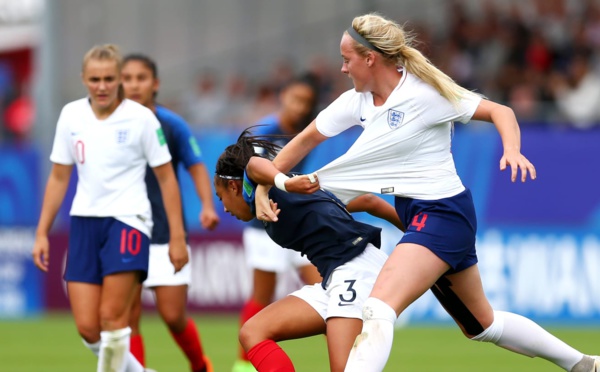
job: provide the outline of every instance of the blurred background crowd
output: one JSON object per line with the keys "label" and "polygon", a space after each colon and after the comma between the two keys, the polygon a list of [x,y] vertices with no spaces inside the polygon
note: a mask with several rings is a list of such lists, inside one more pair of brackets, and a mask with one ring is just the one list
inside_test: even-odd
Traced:
{"label": "blurred background crowd", "polygon": [[[587,0],[577,4],[563,0],[533,0],[525,7],[512,2],[507,8],[489,0],[481,2],[478,8],[468,9],[462,0],[443,2],[450,20],[445,27],[436,29],[425,24],[408,22],[407,27],[416,37],[418,47],[431,61],[463,86],[481,93],[493,100],[505,103],[514,109],[521,125],[570,125],[584,130],[600,124],[600,5],[592,0]],[[229,75],[216,69],[204,71],[198,75],[195,90],[185,95],[176,103],[191,122],[199,126],[213,125],[221,123],[244,126],[276,108],[278,89],[297,72],[292,61],[282,59],[274,63],[268,76],[264,79],[255,80],[251,76],[240,74]],[[317,56],[312,58],[307,72],[313,75],[319,84],[321,106],[327,105],[342,92],[352,87],[350,82],[339,70],[342,60],[330,60]]]}
{"label": "blurred background crowd", "polygon": [[[594,0],[534,0],[516,2],[452,0],[437,3],[445,17],[444,23],[427,19],[404,19],[402,9],[396,9],[399,21],[406,22],[407,29],[412,30],[418,41],[417,47],[433,62],[462,85],[513,107],[522,125],[568,126],[584,130],[600,125],[600,4]],[[193,76],[188,77],[189,84],[160,97],[164,102],[182,114],[197,128],[229,126],[243,128],[276,109],[278,89],[297,73],[310,73],[317,80],[320,90],[319,102],[323,107],[341,92],[352,87],[350,82],[339,70],[342,61],[326,53],[307,55],[301,63],[284,50],[266,66],[265,73],[255,73],[239,68],[233,70],[213,62],[196,69]],[[30,138],[34,125],[34,111],[32,86],[34,58],[28,44],[19,46],[4,40],[0,48],[0,140]],[[30,19],[34,24],[40,20],[41,12],[49,10],[50,2]],[[23,22],[13,13],[13,23]],[[41,2],[29,0],[21,3],[35,4]],[[12,21],[5,15],[3,23]],[[3,39],[13,35],[3,34]]]}

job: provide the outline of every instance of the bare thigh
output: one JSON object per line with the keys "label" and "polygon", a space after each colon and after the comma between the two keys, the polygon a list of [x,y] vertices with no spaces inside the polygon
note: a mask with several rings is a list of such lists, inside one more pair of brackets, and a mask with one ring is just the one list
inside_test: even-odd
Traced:
{"label": "bare thigh", "polygon": [[298,270],[300,277],[304,284],[311,285],[322,282],[322,278],[316,267],[312,263],[304,266],[299,267]]}
{"label": "bare thigh", "polygon": [[255,315],[244,324],[240,331],[240,342],[243,348],[247,351],[260,342],[267,340],[280,341],[307,337],[325,333],[326,329],[326,325],[322,317],[309,304],[297,297],[289,295],[284,298],[273,303],[265,308]]}
{"label": "bare thigh", "polygon": [[490,326],[493,321],[493,310],[486,297],[483,288],[477,264],[470,267],[460,272],[444,276],[433,286],[432,290],[440,302],[456,322],[467,337],[474,337]]}
{"label": "bare thigh", "polygon": [[394,250],[388,258],[380,272],[370,296],[380,299],[392,307],[398,315],[430,288],[450,267],[449,265],[438,257],[426,247],[412,243],[400,243]]}
{"label": "bare thigh", "polygon": [[336,317],[327,319],[327,327],[326,331],[328,348],[330,364],[330,368],[332,372],[344,371],[349,355],[355,339],[362,332],[362,320],[355,318],[347,318]]}
{"label": "bare thigh", "polygon": [[101,294],[101,286],[96,284],[68,281],[67,286],[69,299],[76,326],[80,335],[88,342],[93,343],[100,339],[100,318],[99,313]]}
{"label": "bare thigh", "polygon": [[103,278],[103,282],[100,305],[100,325],[102,330],[110,331],[127,327],[129,323],[129,317],[134,298],[139,284],[139,272],[133,271],[131,272],[122,272],[108,275]]}

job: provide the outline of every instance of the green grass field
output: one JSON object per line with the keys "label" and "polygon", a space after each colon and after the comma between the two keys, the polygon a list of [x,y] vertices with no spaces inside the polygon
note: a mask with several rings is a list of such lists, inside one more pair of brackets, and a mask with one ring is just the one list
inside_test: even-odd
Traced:
{"label": "green grass field", "polygon": [[[561,370],[543,360],[529,358],[514,354],[489,344],[476,343],[465,339],[455,327],[413,327],[397,329],[393,350],[386,371],[505,371],[518,372],[557,371]],[[78,372],[95,370],[95,358],[82,344],[69,314],[55,314],[32,320],[0,321],[0,372]],[[195,315],[205,350],[212,360],[216,372],[229,372],[236,355],[237,335],[237,318],[233,315]],[[145,338],[148,367],[164,372],[187,371],[187,364],[183,355],[175,345],[165,327],[157,316],[151,314],[144,317],[142,329]],[[298,371],[329,371],[325,341],[322,336],[307,339],[288,341],[281,344],[292,359]],[[549,330],[573,346],[587,353],[600,353],[600,329],[566,328],[554,327]]]}

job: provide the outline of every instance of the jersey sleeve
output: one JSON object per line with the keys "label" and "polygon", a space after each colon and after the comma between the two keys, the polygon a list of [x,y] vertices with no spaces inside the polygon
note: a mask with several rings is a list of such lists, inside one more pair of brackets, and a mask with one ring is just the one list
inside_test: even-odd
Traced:
{"label": "jersey sleeve", "polygon": [[178,120],[173,123],[173,129],[175,132],[176,147],[172,151],[177,151],[180,158],[186,168],[203,162],[201,149],[196,139],[188,125],[182,120]]}
{"label": "jersey sleeve", "polygon": [[71,147],[70,135],[69,130],[66,110],[63,107],[57,123],[55,135],[52,150],[50,156],[50,161],[54,163],[66,165],[72,165],[75,161]]}
{"label": "jersey sleeve", "polygon": [[353,90],[349,90],[339,97],[326,108],[319,113],[316,119],[316,126],[318,131],[325,136],[332,137],[355,125],[360,125],[360,95]]}
{"label": "jersey sleeve", "polygon": [[142,140],[143,152],[150,167],[156,167],[167,163],[171,161],[171,157],[162,128],[160,124],[152,112],[148,110],[148,113],[143,118],[144,122],[142,136]]}
{"label": "jersey sleeve", "polygon": [[443,97],[433,88],[431,88],[431,93],[420,99],[420,113],[425,123],[430,125],[434,125],[451,121],[456,121],[467,124],[470,121],[478,106],[481,101],[482,97],[474,93],[466,91],[463,97],[457,102],[452,102]]}

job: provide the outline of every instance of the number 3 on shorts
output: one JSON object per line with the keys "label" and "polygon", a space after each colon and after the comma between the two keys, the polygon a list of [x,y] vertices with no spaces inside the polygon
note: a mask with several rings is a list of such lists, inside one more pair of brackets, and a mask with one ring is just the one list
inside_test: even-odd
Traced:
{"label": "number 3 on shorts", "polygon": [[348,291],[349,293],[349,298],[344,297],[343,293],[339,295],[340,303],[337,305],[343,306],[343,305],[352,303],[356,298],[356,292],[353,286],[355,284],[356,280],[345,280],[344,283],[348,283],[347,293]]}

